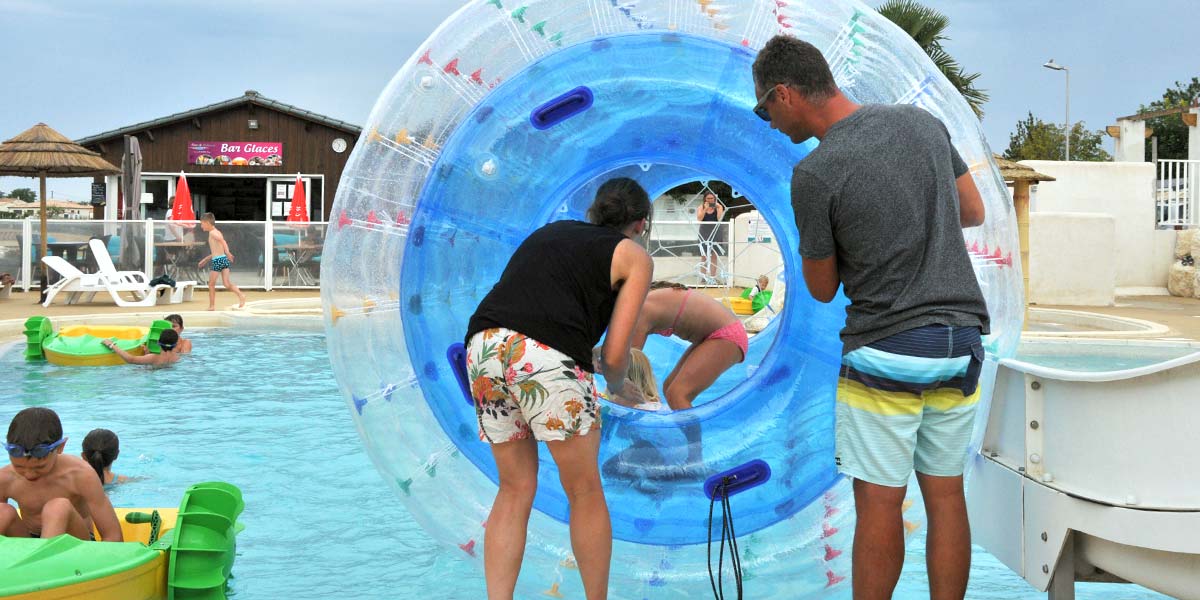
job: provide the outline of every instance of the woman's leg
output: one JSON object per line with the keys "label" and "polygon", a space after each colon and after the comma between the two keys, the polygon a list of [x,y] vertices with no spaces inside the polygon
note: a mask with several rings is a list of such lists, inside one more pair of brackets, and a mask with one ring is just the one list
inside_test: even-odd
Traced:
{"label": "woman's leg", "polygon": [[743,358],[740,348],[734,342],[723,339],[707,339],[698,344],[693,345],[681,358],[672,373],[664,383],[664,393],[670,407],[674,410],[690,409],[696,397],[713,384],[720,375]]}
{"label": "woman's leg", "polygon": [[601,437],[597,428],[584,435],[561,441],[546,442],[560,472],[560,479],[570,505],[570,533],[573,551],[581,574],[587,600],[601,600],[607,597],[612,545],[611,524],[598,469],[598,450]]}
{"label": "woman's leg", "polygon": [[678,374],[681,367],[687,360],[696,345],[691,345],[683,354],[670,373],[662,384],[662,390],[665,398],[665,393],[672,383]]}
{"label": "woman's leg", "polygon": [[489,600],[508,600],[512,598],[523,557],[526,541],[527,525],[536,492],[538,467],[536,442],[532,437],[491,445],[492,450],[498,470],[500,483],[487,523],[484,548],[485,576]]}

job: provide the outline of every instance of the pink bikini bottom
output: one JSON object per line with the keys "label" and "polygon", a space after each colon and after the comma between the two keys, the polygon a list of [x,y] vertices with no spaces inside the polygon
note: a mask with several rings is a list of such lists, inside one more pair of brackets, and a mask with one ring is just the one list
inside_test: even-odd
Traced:
{"label": "pink bikini bottom", "polygon": [[735,321],[718,329],[708,336],[706,340],[722,339],[730,341],[737,345],[742,352],[742,358],[738,362],[744,361],[748,350],[748,337],[745,329],[743,325],[740,321]]}

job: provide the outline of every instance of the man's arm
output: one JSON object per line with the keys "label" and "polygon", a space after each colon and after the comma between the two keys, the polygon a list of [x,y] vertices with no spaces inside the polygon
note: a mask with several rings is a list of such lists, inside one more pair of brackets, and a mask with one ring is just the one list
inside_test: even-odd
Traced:
{"label": "man's arm", "polygon": [[985,219],[985,208],[979,191],[970,173],[970,171],[956,178],[956,186],[959,198],[960,216],[960,223],[963,228],[975,227],[983,224]]}
{"label": "man's arm", "polygon": [[828,303],[835,297],[840,284],[836,260],[836,256],[830,256],[822,259],[802,258],[802,270],[806,285],[812,297],[820,302]]}
{"label": "man's arm", "polygon": [[830,216],[834,194],[817,176],[798,168],[793,172],[792,185],[792,205],[800,238],[800,253],[802,257],[802,270],[806,285],[812,297],[821,302],[830,302],[836,295],[840,282],[837,264],[836,242],[833,233],[833,226]]}
{"label": "man's arm", "polygon": [[91,470],[79,470],[77,484],[102,541],[107,542],[123,542],[123,535],[120,524],[112,505],[99,480]]}

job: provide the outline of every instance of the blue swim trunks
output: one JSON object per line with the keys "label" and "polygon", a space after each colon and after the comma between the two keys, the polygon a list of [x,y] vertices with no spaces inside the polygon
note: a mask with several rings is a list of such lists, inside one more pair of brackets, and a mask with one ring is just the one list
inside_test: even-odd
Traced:
{"label": "blue swim trunks", "polygon": [[231,269],[231,264],[226,256],[227,255],[217,255],[212,258],[210,265],[211,270],[214,272],[220,272],[226,269]]}
{"label": "blue swim trunks", "polygon": [[837,392],[836,415],[836,458],[839,471],[849,476],[879,485],[901,487],[906,485],[912,471],[937,476],[963,475],[979,395],[978,382],[984,358],[980,328],[933,325],[902,332],[859,348],[843,356]]}

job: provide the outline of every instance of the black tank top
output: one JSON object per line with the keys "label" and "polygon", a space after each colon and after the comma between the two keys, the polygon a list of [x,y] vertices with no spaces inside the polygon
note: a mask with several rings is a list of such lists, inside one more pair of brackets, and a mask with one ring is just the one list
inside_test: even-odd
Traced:
{"label": "black tank top", "polygon": [[495,286],[484,298],[469,321],[465,340],[485,329],[503,327],[526,335],[570,357],[585,371],[593,372],[591,352],[608,326],[616,299],[616,291],[611,288],[611,262],[617,245],[627,238],[616,229],[578,221],[558,221],[546,225],[533,232],[516,250]]}

